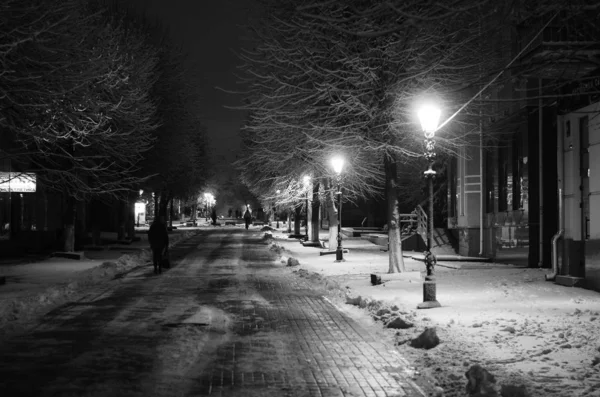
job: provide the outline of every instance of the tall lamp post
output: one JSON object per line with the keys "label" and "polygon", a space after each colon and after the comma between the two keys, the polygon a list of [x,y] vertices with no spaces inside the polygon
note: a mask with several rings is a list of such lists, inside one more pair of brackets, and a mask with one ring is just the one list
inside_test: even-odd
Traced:
{"label": "tall lamp post", "polygon": [[309,198],[309,194],[310,176],[306,175],[303,178],[304,186],[306,190],[305,207],[305,212],[306,216],[305,221],[305,235],[304,240],[308,241],[309,237],[308,230],[308,212]]}
{"label": "tall lamp post", "polygon": [[[279,217],[277,211],[277,206],[275,206],[275,210],[276,224],[276,228],[279,229]],[[280,191],[281,190],[278,190],[277,189],[276,193],[279,197]]]}
{"label": "tall lamp post", "polygon": [[341,213],[342,199],[341,178],[341,174],[343,167],[344,163],[344,159],[340,157],[336,157],[332,159],[332,165],[337,176],[337,190],[336,194],[338,199],[338,214],[337,237],[336,262],[344,261],[343,254],[342,240],[341,229],[341,222],[342,218]]}
{"label": "tall lamp post", "polygon": [[204,193],[205,201],[205,220],[208,221],[208,215],[209,217],[208,211],[208,207],[209,193]]}
{"label": "tall lamp post", "polygon": [[433,237],[433,179],[437,173],[432,168],[435,155],[435,143],[434,136],[437,129],[440,115],[440,109],[432,105],[425,105],[419,110],[418,115],[425,137],[425,151],[424,155],[429,164],[429,168],[423,173],[428,180],[429,200],[429,210],[427,228],[427,246],[424,254],[424,258],[426,269],[426,275],[423,287],[423,302],[416,307],[419,309],[435,308],[441,306],[436,297],[436,284],[434,272],[436,263],[435,255],[431,252]]}
{"label": "tall lamp post", "polygon": [[[214,198],[215,197],[211,194],[213,193],[204,193],[204,195],[206,202],[205,210],[206,214],[205,215],[206,221],[208,221],[211,215],[210,211],[212,208]],[[214,201],[215,204],[217,202],[215,201]]]}

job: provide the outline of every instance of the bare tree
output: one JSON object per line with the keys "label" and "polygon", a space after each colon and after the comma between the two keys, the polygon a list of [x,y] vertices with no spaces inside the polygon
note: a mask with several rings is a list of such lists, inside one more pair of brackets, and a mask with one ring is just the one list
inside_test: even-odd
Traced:
{"label": "bare tree", "polygon": [[[254,50],[243,55],[245,71],[251,91],[247,108],[252,110],[252,122],[246,126],[253,145],[246,162],[247,167],[275,173],[283,180],[294,170],[304,172],[308,169],[320,176],[330,176],[329,158],[338,151],[350,160],[344,186],[350,198],[385,194],[388,202],[388,224],[390,247],[389,272],[404,270],[401,252],[398,205],[397,158],[421,157],[422,145],[412,114],[413,104],[423,92],[440,85],[439,80],[446,74],[465,84],[450,72],[455,67],[464,74],[474,68],[470,63],[459,63],[456,54],[458,46],[468,46],[468,30],[458,28],[475,6],[462,1],[452,9],[434,2],[396,2],[381,4],[377,2],[317,2],[305,1],[300,4],[289,2],[266,3],[270,20],[256,29],[260,42]],[[456,43],[447,36],[450,28],[458,30],[454,34],[466,37]],[[285,161],[292,156],[303,160],[304,170],[295,163]],[[261,180],[268,185],[277,178],[273,176]],[[457,20],[451,27],[446,20]],[[424,19],[417,23],[414,18]]]}
{"label": "bare tree", "polygon": [[2,55],[3,72],[0,78],[2,124],[10,135],[11,146],[1,153],[19,167],[36,173],[44,188],[61,192],[67,201],[67,211],[65,215],[65,250],[73,250],[73,226],[75,202],[96,195],[104,194],[121,195],[145,178],[135,175],[143,153],[150,149],[153,143],[152,131],[157,128],[156,105],[151,96],[151,90],[156,78],[156,51],[146,44],[139,31],[124,28],[117,20],[107,18],[101,13],[75,1],[41,2],[29,0],[24,2],[8,2],[6,14],[12,17],[2,25],[3,50]]}
{"label": "bare tree", "polygon": [[145,158],[143,172],[153,176],[144,183],[145,187],[155,192],[158,205],[158,216],[167,216],[167,205],[175,198],[187,200],[198,196],[199,192],[206,183],[210,165],[207,152],[206,129],[199,114],[200,105],[197,92],[198,88],[190,83],[189,71],[184,67],[184,55],[182,51],[170,44],[166,37],[161,37],[162,48],[159,65],[162,72],[154,91],[158,99],[158,108],[161,125],[156,132],[156,144]]}

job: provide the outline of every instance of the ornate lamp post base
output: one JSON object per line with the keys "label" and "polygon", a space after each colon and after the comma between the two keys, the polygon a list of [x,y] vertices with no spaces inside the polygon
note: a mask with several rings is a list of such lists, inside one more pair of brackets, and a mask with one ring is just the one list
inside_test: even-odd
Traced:
{"label": "ornate lamp post base", "polygon": [[424,259],[427,273],[424,280],[423,285],[423,302],[417,305],[417,309],[425,309],[441,307],[441,304],[437,301],[436,296],[436,283],[434,271],[437,260],[436,256],[429,250],[425,252]]}
{"label": "ornate lamp post base", "polygon": [[426,277],[426,278],[423,284],[423,302],[417,305],[417,309],[422,309],[437,308],[442,306],[436,299],[436,284],[435,279],[430,279]]}

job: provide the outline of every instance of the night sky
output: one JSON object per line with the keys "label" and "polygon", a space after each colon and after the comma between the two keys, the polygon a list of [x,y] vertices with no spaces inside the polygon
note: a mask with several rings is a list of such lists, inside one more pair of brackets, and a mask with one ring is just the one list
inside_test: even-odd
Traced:
{"label": "night sky", "polygon": [[151,22],[155,18],[168,29],[173,41],[182,45],[184,51],[188,53],[188,65],[195,76],[195,84],[199,86],[203,104],[200,110],[215,154],[224,155],[227,160],[232,160],[239,143],[239,131],[244,119],[244,112],[228,109],[224,106],[234,106],[240,103],[239,96],[220,91],[216,87],[234,91],[239,90],[233,73],[238,62],[235,52],[243,45],[243,30],[239,27],[245,20],[246,11],[239,6],[250,2],[242,0],[221,0],[215,1],[193,0],[129,0],[137,9],[145,11]]}

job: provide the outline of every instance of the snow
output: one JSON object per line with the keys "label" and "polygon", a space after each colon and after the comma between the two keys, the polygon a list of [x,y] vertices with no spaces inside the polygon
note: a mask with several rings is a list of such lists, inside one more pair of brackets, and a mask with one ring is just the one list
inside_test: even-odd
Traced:
{"label": "snow", "polygon": [[[496,377],[498,391],[503,386],[505,396],[600,396],[600,294],[589,290],[560,286],[544,279],[549,269],[527,268],[504,264],[461,262],[440,262],[436,268],[437,300],[442,304],[441,308],[416,310],[423,298],[422,281],[409,277],[385,281],[388,265],[388,253],[368,241],[355,238],[345,238],[342,245],[350,251],[344,255],[345,262],[335,263],[335,255],[319,255],[320,248],[303,247],[297,240],[288,239],[286,234],[275,231],[272,250],[287,258],[299,259],[300,266],[293,269],[301,275],[321,284],[325,293],[335,297],[339,305],[349,307],[348,301],[366,312],[383,327],[397,316],[415,325],[406,329],[385,329],[398,350],[416,369],[415,376],[431,380],[429,395],[436,395],[434,387],[442,387],[445,397],[464,396],[467,380],[464,373],[474,364],[480,364]],[[429,350],[415,349],[407,342],[421,334],[426,327],[435,329],[442,343]],[[424,277],[424,263],[404,257],[407,272],[420,271]],[[383,285],[373,286],[370,281],[370,273],[377,273],[385,277]],[[519,391],[507,392],[507,386],[524,386],[528,394]]]}
{"label": "snow", "polygon": [[[7,334],[28,328],[42,315],[84,291],[86,287],[112,279],[118,274],[126,272],[136,267],[149,265],[151,254],[144,229],[137,233],[141,240],[125,246],[117,244],[107,245],[103,251],[85,251],[85,258],[80,260],[52,257],[33,263],[0,264],[0,276],[6,276],[6,285],[0,285],[0,335]],[[169,234],[171,246],[197,232],[193,228],[183,228]],[[103,238],[112,237],[104,233]]]}

